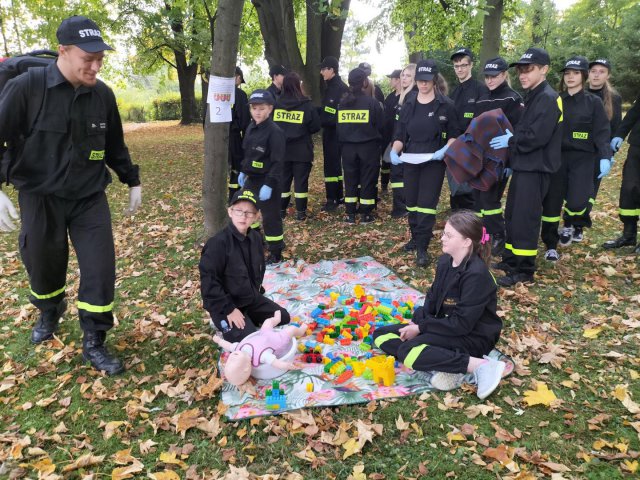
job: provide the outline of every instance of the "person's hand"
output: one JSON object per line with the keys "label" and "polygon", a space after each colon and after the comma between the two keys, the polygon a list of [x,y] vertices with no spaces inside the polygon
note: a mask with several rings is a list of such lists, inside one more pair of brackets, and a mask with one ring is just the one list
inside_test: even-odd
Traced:
{"label": "person's hand", "polygon": [[596,178],[601,179],[606,176],[610,172],[611,166],[611,161],[608,159],[601,159],[600,162],[600,173],[598,177]]}
{"label": "person's hand", "polygon": [[240,172],[238,176],[238,183],[240,187],[244,187],[247,175],[245,173],[241,172]]}
{"label": "person's hand", "polygon": [[270,199],[272,195],[272,188],[267,185],[263,185],[260,190],[259,193],[259,200],[262,201],[266,201]]}
{"label": "person's hand", "polygon": [[401,164],[402,162],[401,158],[395,150],[391,149],[390,152],[390,160],[392,164],[396,166]]}
{"label": "person's hand", "polygon": [[13,204],[9,198],[5,193],[0,190],[0,231],[5,232],[10,232],[15,231],[16,227],[12,220],[18,220],[18,214]]}
{"label": "person's hand", "polygon": [[619,137],[615,137],[611,140],[610,145],[611,147],[615,154],[620,148],[623,142],[623,138]]}
{"label": "person's hand", "polygon": [[507,148],[509,140],[513,135],[508,128],[504,135],[497,136],[493,138],[490,142],[490,147],[496,150],[499,149]]}
{"label": "person's hand", "polygon": [[504,170],[504,178],[508,178],[513,174],[513,170],[511,168],[507,167]]}
{"label": "person's hand", "polygon": [[615,163],[615,158],[613,155],[610,159],[611,164],[612,168]]}
{"label": "person's hand", "polygon": [[235,308],[227,317],[227,319],[231,325],[239,329],[245,329],[245,319],[243,313],[239,309]]}
{"label": "person's hand", "polygon": [[141,205],[142,199],[141,185],[136,186],[129,188],[129,204],[128,208],[125,212],[125,214],[130,215],[134,215],[137,211]]}
{"label": "person's hand", "polygon": [[407,341],[412,339],[416,337],[420,333],[419,328],[417,324],[412,323],[400,329],[399,332],[401,341]]}
{"label": "person's hand", "polygon": [[443,160],[445,154],[448,148],[448,145],[445,145],[445,146],[433,153],[432,160]]}

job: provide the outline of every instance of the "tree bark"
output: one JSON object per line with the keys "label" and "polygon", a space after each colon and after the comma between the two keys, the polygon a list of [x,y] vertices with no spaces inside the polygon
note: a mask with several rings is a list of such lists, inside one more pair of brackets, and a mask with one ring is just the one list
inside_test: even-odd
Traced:
{"label": "tree bark", "polygon": [[[203,197],[204,221],[204,239],[207,239],[224,226],[227,217],[225,205],[227,196],[229,123],[210,123],[209,118],[209,108],[207,108],[207,115],[205,119]],[[216,33],[212,51],[211,69],[212,75],[226,77],[234,77],[237,58],[240,26],[242,15],[244,0],[219,0],[217,12]]]}
{"label": "tree bark", "polygon": [[322,42],[321,57],[333,56],[339,59],[340,55],[343,34],[346,21],[350,6],[350,0],[342,0],[340,6],[341,15],[329,17],[325,14],[322,31]]}
{"label": "tree bark", "polygon": [[498,56],[501,48],[501,25],[504,7],[504,0],[487,0],[487,6],[488,14],[484,16],[483,23],[483,36],[479,59],[480,71],[488,59]]}
{"label": "tree bark", "polygon": [[175,60],[176,58],[177,71],[181,101],[181,119],[180,124],[185,125],[200,122],[200,118],[195,97],[195,81],[198,71],[198,64],[188,64],[186,58],[184,51],[174,50]]}

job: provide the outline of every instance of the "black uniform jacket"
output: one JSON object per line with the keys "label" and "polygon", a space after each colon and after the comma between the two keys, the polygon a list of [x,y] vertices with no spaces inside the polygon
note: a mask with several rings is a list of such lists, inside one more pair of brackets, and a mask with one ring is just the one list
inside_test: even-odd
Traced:
{"label": "black uniform jacket", "polygon": [[547,81],[543,81],[540,85],[531,90],[525,98],[525,109],[512,137],[509,141],[510,157],[510,166],[514,171],[549,173],[554,173],[559,169],[562,137],[562,119],[561,100],[558,94],[549,85]]}
{"label": "black uniform jacket", "polygon": [[241,88],[235,87],[235,102],[232,108],[232,120],[230,125],[230,129],[232,133],[240,134],[241,137],[246,130],[251,120],[249,109],[248,98],[247,94]]}
{"label": "black uniform jacket", "polygon": [[629,136],[628,143],[636,146],[640,146],[640,98],[639,96],[630,110],[628,111],[617,130],[614,136],[617,137],[624,138],[631,132]]}
{"label": "black uniform jacket", "polygon": [[111,89],[99,80],[94,87],[80,86],[77,90],[64,78],[55,62],[45,68],[45,79],[46,89],[40,111],[30,136],[28,121],[29,87],[29,74],[25,73],[7,82],[0,101],[0,144],[8,143],[12,160],[6,180],[22,191],[42,195],[54,194],[62,198],[81,199],[103,190],[112,180],[107,166],[116,172],[121,182],[133,187],[140,184],[138,165],[133,165],[124,140],[122,126],[115,97]]}
{"label": "black uniform jacket", "polygon": [[522,97],[508,85],[506,81],[494,89],[483,95],[476,101],[475,108],[475,118],[483,113],[496,109],[501,109],[513,127],[516,127],[521,117],[524,110],[524,103]]}
{"label": "black uniform jacket", "polygon": [[[612,139],[621,122],[622,118],[622,99],[620,95],[614,92],[611,92],[612,100],[612,116],[610,120],[610,127]],[[603,88],[595,90],[588,87],[587,91],[597,96],[604,102],[603,93],[604,95]]]}
{"label": "black uniform jacket", "polygon": [[214,319],[223,319],[236,308],[240,309],[252,304],[259,295],[264,292],[262,286],[265,270],[265,263],[263,249],[262,237],[257,231],[249,229],[247,236],[243,236],[230,222],[227,226],[207,241],[202,251],[199,267],[201,282],[201,293],[204,308],[209,312]]}
{"label": "black uniform jacket", "polygon": [[282,90],[277,88],[274,83],[271,83],[271,84],[267,89],[272,95],[275,100],[277,100],[280,96],[282,92]]}
{"label": "black uniform jacket", "polygon": [[[403,151],[409,153],[429,153],[434,152],[444,146],[450,138],[457,138],[463,131],[459,125],[458,118],[453,101],[441,94],[436,93],[433,102],[433,115],[427,118],[421,119],[416,118],[417,92],[410,92],[404,100],[396,126],[393,139],[403,143]],[[412,136],[410,132],[415,129],[411,125],[414,121],[425,127],[419,129],[419,133]]]}
{"label": "black uniform jacket", "polygon": [[462,131],[466,129],[473,118],[475,113],[475,104],[477,100],[488,93],[487,87],[482,83],[472,77],[461,83],[451,92],[450,97],[454,102],[459,121]]}
{"label": "black uniform jacket", "polygon": [[326,82],[326,87],[322,101],[322,105],[319,109],[322,128],[335,128],[337,124],[337,116],[336,116],[338,105],[344,93],[348,92],[348,87],[337,74],[333,78]]}
{"label": "black uniform jacket", "polygon": [[285,153],[285,136],[281,128],[276,125],[270,117],[259,124],[252,121],[246,131],[243,142],[244,156],[242,163],[242,172],[253,177],[264,177],[263,184],[267,185],[273,189],[280,184],[281,171]]}
{"label": "black uniform jacket", "polygon": [[339,104],[337,113],[338,125],[337,129],[338,137],[340,143],[363,143],[371,141],[381,141],[385,126],[385,121],[384,114],[380,102],[374,98],[359,91],[355,96],[355,101],[348,105]]}
{"label": "black uniform jacket", "polygon": [[610,145],[610,125],[604,107],[600,98],[583,90],[571,96],[566,91],[560,94],[563,104],[563,128],[562,151],[572,151],[597,152],[600,159],[610,158],[613,154]]}
{"label": "black uniform jacket", "polygon": [[398,103],[401,96],[394,91],[392,91],[386,98],[383,103],[385,118],[385,129],[383,141],[385,146],[391,142],[395,127],[396,117],[399,113]]}
{"label": "black uniform jacket", "polygon": [[320,119],[316,107],[313,106],[310,99],[306,97],[301,99],[290,97],[281,96],[276,103],[273,113],[273,121],[284,131],[287,143],[298,141],[303,139],[311,143],[311,135],[320,130]]}
{"label": "black uniform jacket", "polygon": [[476,254],[472,254],[466,263],[464,262],[457,268],[452,267],[452,257],[446,254],[439,258],[434,281],[426,296],[424,306],[415,310],[413,321],[420,327],[420,333],[431,333],[439,335],[455,337],[476,337],[481,344],[494,346],[499,339],[502,327],[502,321],[496,312],[497,304],[497,289],[495,281],[482,259]]}

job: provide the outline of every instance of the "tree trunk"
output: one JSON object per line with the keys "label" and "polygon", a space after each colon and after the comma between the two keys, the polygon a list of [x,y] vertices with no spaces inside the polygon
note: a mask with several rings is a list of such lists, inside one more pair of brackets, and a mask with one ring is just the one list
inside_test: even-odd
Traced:
{"label": "tree trunk", "polygon": [[321,79],[318,65],[322,59],[321,45],[322,39],[323,15],[317,10],[317,5],[312,2],[307,2],[306,16],[307,36],[306,64],[302,73],[304,83],[303,84],[305,93],[313,99],[316,105],[320,105],[322,96],[321,89]]}
{"label": "tree trunk", "polygon": [[[204,221],[204,238],[207,239],[224,226],[227,217],[225,205],[226,205],[228,178],[228,157],[229,123],[210,123],[209,118],[209,107],[205,123],[203,197]],[[211,67],[212,75],[226,77],[234,77],[237,58],[240,26],[242,15],[244,0],[219,0],[217,12],[216,33],[212,54]]]}
{"label": "tree trunk", "polygon": [[350,0],[342,0],[340,6],[340,16],[327,17],[325,13],[322,31],[322,42],[321,57],[333,56],[339,59],[340,55],[343,33],[350,6]]}
{"label": "tree trunk", "polygon": [[487,6],[488,14],[484,16],[483,23],[483,36],[479,59],[480,71],[487,60],[499,55],[501,44],[501,25],[503,14],[504,4],[504,0],[487,0]]}
{"label": "tree trunk", "polygon": [[424,54],[423,50],[418,52],[414,52],[409,55],[409,63],[414,63],[414,64],[424,59]]}
{"label": "tree trunk", "polygon": [[177,71],[181,101],[181,119],[180,124],[185,125],[200,122],[200,118],[195,97],[195,81],[198,71],[198,64],[187,64],[186,56],[183,51],[174,50],[175,60],[176,58]]}

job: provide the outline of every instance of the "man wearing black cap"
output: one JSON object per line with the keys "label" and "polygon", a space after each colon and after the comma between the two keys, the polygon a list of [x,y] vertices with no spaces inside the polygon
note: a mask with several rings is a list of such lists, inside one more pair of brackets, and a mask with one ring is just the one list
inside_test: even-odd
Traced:
{"label": "man wearing black cap", "polygon": [[282,84],[284,79],[284,75],[288,72],[284,66],[280,65],[274,65],[270,67],[269,74],[272,80],[272,84],[266,89],[272,94],[275,100],[280,96],[282,88]]}
{"label": "man wearing black cap", "polygon": [[[112,50],[103,40],[98,26],[87,17],[75,16],[63,20],[57,31],[59,44],[57,61],[46,68],[34,68],[7,83],[0,102],[0,144],[6,142],[13,157],[5,180],[18,188],[21,219],[20,252],[29,276],[32,302],[41,312],[31,335],[32,344],[52,339],[66,308],[65,295],[69,236],[76,252],[80,270],[80,282],[77,307],[83,332],[83,357],[95,368],[111,375],[124,371],[123,363],[105,348],[106,333],[112,326],[115,277],[115,255],[110,216],[105,189],[111,181],[110,167],[129,188],[129,213],[133,214],[141,204],[141,190],[138,166],[133,164],[125,145],[120,117],[113,91],[96,77],[102,66],[105,50]],[[15,210],[4,193],[0,192],[0,219],[6,209],[15,217]],[[12,230],[14,225],[0,222],[2,230]]]}
{"label": "man wearing black cap", "polygon": [[[454,102],[458,116],[459,124],[464,132],[474,116],[475,108],[475,102],[483,95],[488,93],[487,87],[472,76],[473,62],[473,53],[467,48],[458,48],[450,57],[452,61],[455,74],[460,84],[451,92],[450,97]],[[450,198],[450,203],[452,210],[473,207],[473,194],[469,190],[468,185],[460,186],[456,184],[452,177],[448,174],[449,185],[455,191]]]}
{"label": "man wearing black cap", "polygon": [[238,178],[244,153],[242,146],[243,139],[245,131],[251,121],[249,111],[247,94],[240,88],[241,84],[245,83],[242,70],[239,66],[236,66],[235,73],[235,102],[232,108],[232,119],[230,124],[229,149],[229,199],[231,199],[235,192],[239,189]]}
{"label": "man wearing black cap", "polygon": [[551,174],[555,173],[560,167],[560,152],[562,136],[562,101],[546,80],[550,62],[549,54],[543,49],[534,47],[527,50],[517,62],[511,63],[510,67],[516,67],[521,85],[528,93],[525,99],[525,108],[518,124],[513,133],[509,131],[491,140],[490,144],[494,149],[509,148],[510,166],[513,171],[511,182],[507,198],[505,216],[506,230],[506,241],[503,261],[496,266],[506,272],[506,276],[499,278],[498,283],[503,286],[512,286],[519,282],[533,281],[542,213],[542,203],[549,187]]}
{"label": "man wearing black cap", "polygon": [[321,210],[328,212],[334,212],[343,198],[343,182],[341,152],[336,130],[337,122],[336,112],[341,98],[349,89],[339,76],[339,66],[338,61],[335,57],[327,56],[320,65],[320,73],[325,83],[325,89],[320,110],[321,124],[323,128],[322,134],[326,199],[326,203]]}
{"label": "man wearing black cap", "polygon": [[391,215],[394,218],[404,217],[408,214],[404,200],[403,185],[403,169],[402,164],[398,165],[391,165],[389,155],[397,116],[399,115],[399,108],[398,104],[402,90],[400,79],[401,70],[397,69],[387,76],[390,80],[391,91],[384,101],[385,123],[385,133],[383,141],[385,148],[383,156],[383,162],[381,170],[381,184],[384,191],[385,181],[385,174],[384,170],[390,170],[386,175],[386,181],[388,184],[390,176],[393,199],[393,203]]}

